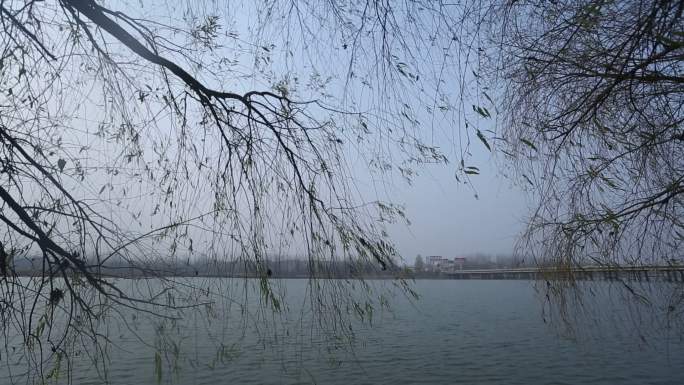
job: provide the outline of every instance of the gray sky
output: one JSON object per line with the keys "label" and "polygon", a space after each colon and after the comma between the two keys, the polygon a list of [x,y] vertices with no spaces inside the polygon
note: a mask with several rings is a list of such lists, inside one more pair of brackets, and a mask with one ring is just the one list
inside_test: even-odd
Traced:
{"label": "gray sky", "polygon": [[[315,99],[321,96],[306,91],[303,85],[312,73],[320,73],[322,78],[332,78],[325,91],[335,96],[333,103],[363,110],[376,108],[386,101],[399,105],[403,102],[410,103],[421,124],[416,135],[429,144],[439,147],[449,159],[449,165],[425,165],[417,168],[418,175],[410,186],[400,178],[377,182],[364,164],[353,166],[355,178],[366,202],[381,199],[404,205],[411,224],[407,227],[400,222],[389,226],[389,233],[407,263],[412,263],[417,254],[453,256],[477,253],[496,254],[511,254],[517,235],[521,232],[527,208],[523,192],[502,175],[491,153],[470,133],[466,165],[478,166],[480,174],[471,176],[472,186],[458,182],[454,176],[464,146],[464,116],[458,110],[433,108],[434,114],[421,107],[419,101],[427,95],[439,99],[434,107],[447,100],[454,104],[465,95],[469,95],[462,106],[471,124],[476,121],[482,130],[493,129],[493,119],[479,119],[470,109],[471,104],[483,104],[470,70],[466,71],[466,83],[459,83],[462,59],[457,56],[442,57],[441,45],[419,46],[426,57],[402,57],[403,51],[396,46],[394,53],[407,63],[406,71],[421,71],[421,78],[431,79],[440,84],[441,90],[429,91],[429,79],[419,88],[390,88],[379,86],[364,88],[362,80],[366,75],[372,80],[376,75],[377,57],[362,49],[370,49],[374,43],[372,38],[356,54],[362,54],[354,71],[358,73],[355,79],[346,79],[351,49],[342,48],[344,37],[336,32],[318,30],[315,39],[306,41],[295,27],[286,30],[258,31],[262,45],[273,44],[268,53],[273,56],[273,64],[260,76],[237,80],[236,84],[221,84],[216,87],[268,89],[269,83],[281,79],[299,78],[303,99]],[[238,3],[237,7],[212,7],[204,4],[196,9],[199,21],[203,14],[221,14],[222,32],[235,31],[242,38],[253,36],[257,18],[251,5]],[[239,40],[222,39],[221,43],[227,45],[221,52],[236,59],[247,73],[254,70],[254,52],[258,55],[265,53],[257,44],[254,51]],[[444,33],[444,25],[428,23],[423,27]],[[374,156],[369,153],[363,153],[366,162]],[[459,91],[459,87],[466,87],[466,92]],[[291,48],[295,55],[286,54]],[[422,45],[420,37],[415,43]],[[381,155],[392,157],[390,152]],[[485,135],[492,137],[492,130]],[[443,38],[450,40],[448,33]]]}
{"label": "gray sky", "polygon": [[[381,199],[404,205],[411,224],[407,227],[402,222],[390,225],[389,232],[407,263],[412,263],[417,254],[453,256],[477,253],[496,254],[511,254],[516,238],[523,228],[524,218],[528,211],[524,193],[502,174],[491,153],[470,133],[466,165],[478,166],[480,174],[471,176],[472,186],[458,182],[454,176],[461,154],[465,132],[463,116],[458,110],[442,111],[436,107],[433,114],[416,104],[413,110],[421,124],[417,135],[428,144],[438,146],[449,159],[449,165],[425,165],[417,168],[418,175],[410,186],[398,177],[390,180],[389,185],[382,182],[370,182],[373,178],[362,165],[354,166],[355,177],[366,201]],[[291,77],[306,79],[314,67],[325,77],[332,76],[332,81],[326,89],[343,105],[342,94],[356,101],[356,105],[361,111],[389,99],[400,105],[407,89],[402,89],[399,95],[393,95],[390,89],[379,87],[368,89],[362,88],[363,69],[374,75],[377,57],[370,55],[366,67],[362,57],[356,72],[361,71],[357,80],[346,80],[349,50],[342,47],[343,38],[335,33],[328,34],[319,29],[317,35],[305,52],[316,53],[318,49],[327,54],[320,56],[304,54],[285,55],[273,62],[274,78]],[[478,93],[471,71],[466,71],[466,81],[461,84],[458,80],[462,72],[463,59],[456,56],[441,57],[443,49],[438,44],[431,47],[424,45],[420,47],[423,53],[434,56],[417,57],[413,64],[407,56],[400,59],[408,62],[407,71],[421,71],[421,77],[437,79],[442,89],[428,92],[428,96],[442,95],[442,101],[457,102],[463,95],[468,95],[462,106],[471,124],[475,123],[491,138],[494,127],[494,119],[481,119],[469,109],[471,105],[487,103]],[[251,28],[255,22],[253,9],[246,8],[222,9],[216,10],[225,15],[224,21],[231,20],[226,29],[242,30]],[[283,35],[269,35],[265,41],[274,42],[275,53],[285,45],[294,50],[305,50],[296,28]],[[426,95],[415,89],[407,102],[418,101]],[[444,25],[432,25],[428,22],[424,28],[445,32]],[[250,63],[252,56],[246,54],[244,63]],[[312,99],[318,96],[313,94],[303,97]],[[402,50],[395,50],[396,55],[401,55]],[[461,86],[466,88],[465,92],[458,91]],[[419,38],[415,44],[424,44]],[[258,88],[266,84],[253,84]],[[365,152],[364,157],[373,156]],[[429,81],[423,85],[428,88]]]}
{"label": "gray sky", "polygon": [[496,254],[511,254],[517,236],[522,231],[525,216],[528,212],[525,194],[499,172],[493,158],[476,148],[473,152],[482,174],[473,176],[474,192],[470,187],[456,181],[453,170],[454,164],[445,166],[437,165],[426,168],[412,186],[406,186],[397,190],[396,196],[398,201],[404,202],[411,223],[408,227],[397,224],[392,226],[390,233],[396,242],[398,249],[406,259],[407,263],[411,263],[417,254],[428,255],[441,255],[448,257],[477,253]]}
{"label": "gray sky", "polygon": [[[407,263],[412,263],[417,254],[451,257],[476,253],[510,254],[527,210],[523,193],[499,172],[491,153],[474,137],[473,126],[481,128],[491,138],[492,119],[486,119],[476,126],[471,124],[480,119],[470,109],[471,105],[482,104],[475,79],[468,74],[460,84],[461,58],[444,54],[441,45],[426,46],[419,34],[407,42],[416,44],[426,56],[411,57],[412,47],[404,47],[395,42],[390,69],[399,66],[401,72],[416,72],[424,80],[414,82],[392,72],[378,72],[378,58],[374,53],[376,38],[371,33],[351,58],[348,38],[335,31],[323,29],[314,37],[272,31],[252,31],[254,20],[248,9],[211,8],[204,5],[198,8],[197,21],[214,12],[222,17],[217,57],[232,59],[235,64],[212,80],[205,72],[193,68],[193,62],[179,60],[178,64],[192,71],[209,85],[237,92],[268,89],[281,80],[297,91],[302,100],[323,100],[333,107],[351,111],[360,111],[376,120],[368,122],[371,132],[366,147],[343,153],[350,156],[350,171],[364,201],[386,200],[403,205],[411,225],[395,224],[389,226],[389,234]],[[128,163],[120,151],[115,151],[110,138],[97,137],[95,121],[107,121],[97,101],[107,91],[86,87],[87,93],[71,100],[79,129],[67,137],[74,154],[69,160],[67,171],[72,170],[84,147],[90,150],[82,165],[88,168],[90,159],[114,167],[119,173],[138,166]],[[89,191],[82,191],[84,197],[93,195],[114,202],[121,201],[121,208],[138,214],[129,226],[145,230],[153,225],[161,226],[160,218],[150,219],[147,211],[152,211],[161,198],[148,196],[150,187],[134,176],[124,181],[101,170],[102,175],[89,175]],[[414,137],[443,151],[450,161],[447,165],[428,164],[415,167],[417,175],[410,186],[400,178],[379,181],[367,165],[369,161],[388,161],[396,165],[407,159],[397,149],[397,140]],[[155,129],[142,122],[148,142],[159,139],[155,146],[169,143],[173,150],[173,121],[161,116]],[[172,211],[202,211],[202,192],[189,188],[180,195],[182,202]],[[477,166],[481,173],[471,177],[472,185],[459,183],[454,176],[462,152],[470,152],[464,166]],[[358,124],[356,115],[340,115],[339,132],[346,127],[345,146],[353,146],[355,132],[348,127]],[[194,23],[183,8],[169,12],[178,18],[167,21],[170,25]],[[154,85],[154,75],[139,71],[137,81]],[[159,8],[137,10],[129,5],[127,11],[154,15]],[[427,31],[444,32],[442,25],[426,25]],[[112,221],[125,223],[118,214],[118,205],[112,213]],[[410,117],[400,118],[406,112],[420,124],[406,124]],[[325,85],[320,91],[313,82],[323,78]],[[450,46],[451,36],[441,36]],[[140,170],[129,170],[132,175],[140,174]],[[175,153],[171,149],[168,155],[172,161]],[[470,130],[466,135],[467,121],[471,123]],[[353,72],[347,66],[354,62]],[[199,247],[198,234],[194,248]],[[197,134],[197,143],[204,147]],[[215,143],[206,142],[210,149]]]}

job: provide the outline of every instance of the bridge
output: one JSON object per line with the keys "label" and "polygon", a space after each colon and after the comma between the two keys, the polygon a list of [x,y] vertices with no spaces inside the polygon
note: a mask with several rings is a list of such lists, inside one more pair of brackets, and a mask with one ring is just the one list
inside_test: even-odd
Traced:
{"label": "bridge", "polygon": [[612,281],[617,280],[640,281],[653,281],[684,282],[684,266],[645,266],[611,267],[587,266],[588,267],[562,269],[558,268],[521,268],[466,270],[459,270],[443,273],[451,279],[475,279],[498,280],[516,279],[529,280],[597,280]]}

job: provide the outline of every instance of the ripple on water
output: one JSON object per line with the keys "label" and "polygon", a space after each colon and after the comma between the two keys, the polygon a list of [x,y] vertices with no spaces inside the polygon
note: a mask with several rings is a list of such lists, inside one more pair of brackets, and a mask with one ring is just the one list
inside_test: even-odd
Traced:
{"label": "ripple on water", "polygon": [[[330,340],[313,333],[310,327],[292,330],[290,335],[273,339],[263,332],[264,344],[249,329],[232,332],[215,321],[211,326],[218,329],[207,338],[203,323],[191,323],[183,329],[181,360],[179,371],[175,374],[165,367],[162,384],[171,384],[408,384],[678,384],[684,371],[684,343],[680,341],[638,346],[632,337],[601,336],[577,341],[559,337],[557,331],[544,323],[541,317],[541,307],[529,285],[514,281],[418,281],[416,285],[423,298],[415,306],[401,300],[395,301],[392,314],[377,314],[374,327],[356,327],[358,343],[350,350],[331,348]],[[112,384],[156,384],[154,372],[154,351],[123,331],[117,332],[116,347],[110,350],[109,378]],[[101,384],[85,357],[75,361],[73,380],[79,384]],[[217,361],[217,348],[222,342],[229,346],[240,339],[241,343],[227,359]],[[152,343],[155,339],[154,328],[140,321],[136,330]],[[301,282],[291,280],[283,283],[293,287],[292,293],[302,293]],[[8,363],[0,367],[0,384],[6,384]]]}

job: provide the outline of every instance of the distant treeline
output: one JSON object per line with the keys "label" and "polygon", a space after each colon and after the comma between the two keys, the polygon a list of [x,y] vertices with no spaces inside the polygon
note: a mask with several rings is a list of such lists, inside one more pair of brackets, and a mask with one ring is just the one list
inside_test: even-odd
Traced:
{"label": "distant treeline", "polygon": [[[183,258],[177,257],[130,261],[119,257],[112,257],[102,264],[93,259],[86,260],[90,271],[97,275],[132,278],[163,276],[234,277],[305,278],[309,277],[343,279],[366,278],[391,278],[399,276],[410,278],[439,278],[445,276],[446,272],[424,263],[420,268],[394,265],[383,270],[379,264],[366,261],[349,259],[343,260],[309,260],[302,258],[275,258],[258,261],[237,259],[229,260],[218,258],[203,257]],[[510,255],[494,255],[477,254],[467,256],[462,266],[463,270],[515,268],[539,266],[533,261]],[[13,270],[17,275],[28,276],[43,275],[43,262],[39,256],[32,258],[20,258],[13,261]]]}
{"label": "distant treeline", "polygon": [[[162,276],[169,277],[173,276],[224,277],[244,277],[251,278],[258,277],[281,278],[332,278],[336,279],[345,278],[390,278],[398,276],[411,276],[410,272],[407,268],[398,266],[388,267],[383,270],[381,266],[370,261],[350,260],[323,260],[311,261],[303,259],[270,259],[257,262],[238,259],[230,260],[204,257],[194,258],[163,258],[140,261],[128,261],[122,258],[111,258],[105,264],[100,264],[95,260],[87,260],[88,269],[95,274],[115,277],[136,278]],[[43,274],[43,265],[40,257],[16,260],[13,267],[16,274],[26,276],[35,276]]]}

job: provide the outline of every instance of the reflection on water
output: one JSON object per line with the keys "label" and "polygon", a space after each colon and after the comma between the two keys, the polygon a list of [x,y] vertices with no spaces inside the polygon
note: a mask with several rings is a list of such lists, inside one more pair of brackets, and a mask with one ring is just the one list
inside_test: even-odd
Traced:
{"label": "reflection on water", "polygon": [[[604,301],[602,316],[578,321],[572,338],[562,333],[543,311],[542,303],[528,281],[418,281],[415,285],[422,298],[413,304],[403,297],[391,299],[391,311],[375,310],[372,325],[358,323],[352,325],[355,337],[351,350],[348,339],[323,333],[295,306],[306,298],[306,280],[282,280],[291,308],[287,316],[274,318],[267,312],[260,312],[257,304],[248,307],[246,317],[241,306],[201,309],[185,312],[183,320],[175,322],[151,322],[148,317],[125,315],[125,322],[110,322],[105,329],[112,343],[107,352],[110,362],[105,373],[91,366],[87,351],[79,352],[69,377],[59,381],[80,384],[100,384],[104,375],[114,384],[215,384],[222,383],[259,384],[379,384],[453,383],[474,384],[668,384],[679,383],[684,369],[684,343],[678,338],[666,338],[666,333],[650,331],[648,340],[634,333],[634,319],[618,302]],[[21,364],[16,357],[3,357],[0,369],[0,384],[10,383],[10,371],[16,383],[27,383],[20,373]],[[645,323],[639,326],[642,330],[652,324]],[[166,347],[159,355],[158,346]],[[207,319],[206,311],[214,316]]]}

